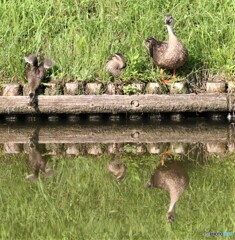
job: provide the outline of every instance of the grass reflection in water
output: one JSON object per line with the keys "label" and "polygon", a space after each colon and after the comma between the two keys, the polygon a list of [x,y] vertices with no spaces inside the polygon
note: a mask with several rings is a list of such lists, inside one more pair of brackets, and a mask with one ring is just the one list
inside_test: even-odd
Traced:
{"label": "grass reflection in water", "polygon": [[119,181],[108,171],[108,165],[112,160],[110,155],[94,156],[82,156],[67,158],[54,157],[48,162],[48,166],[53,169],[54,174],[49,177],[42,173],[36,181],[30,181],[25,178],[29,173],[26,165],[27,155],[23,154],[14,155],[6,154],[1,154],[0,171],[1,200],[0,209],[4,216],[0,221],[0,239],[27,239],[31,238],[38,239],[158,239],[186,239],[203,239],[205,231],[230,231],[234,232],[234,220],[233,216],[234,202],[234,156],[215,157],[211,156],[206,165],[196,162],[184,162],[190,179],[189,186],[177,203],[176,220],[171,226],[166,220],[165,215],[169,206],[169,193],[158,189],[149,190],[146,185],[156,167],[162,161],[159,155],[122,155],[122,162],[125,167],[125,177]]}

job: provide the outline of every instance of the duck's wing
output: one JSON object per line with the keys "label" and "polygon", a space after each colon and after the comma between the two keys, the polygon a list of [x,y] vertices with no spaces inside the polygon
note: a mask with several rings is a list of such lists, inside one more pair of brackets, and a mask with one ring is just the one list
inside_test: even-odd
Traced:
{"label": "duck's wing", "polygon": [[163,55],[167,50],[168,46],[168,42],[164,41],[156,41],[156,50],[158,54]]}
{"label": "duck's wing", "polygon": [[168,46],[168,42],[164,41],[159,41],[152,37],[150,37],[145,40],[145,44],[149,52],[149,54],[152,59],[155,66],[158,65],[160,59],[163,58],[164,55],[167,50]]}
{"label": "duck's wing", "polygon": [[33,67],[26,72],[26,77],[28,81],[30,87],[30,91],[33,92],[35,92],[39,86],[41,82],[42,78],[41,73],[40,75],[39,69]]}
{"label": "duck's wing", "polygon": [[163,57],[167,50],[168,46],[168,42],[164,41],[156,41],[151,51],[152,51],[152,56],[150,55],[152,58],[155,65],[158,65],[159,64],[159,60]]}

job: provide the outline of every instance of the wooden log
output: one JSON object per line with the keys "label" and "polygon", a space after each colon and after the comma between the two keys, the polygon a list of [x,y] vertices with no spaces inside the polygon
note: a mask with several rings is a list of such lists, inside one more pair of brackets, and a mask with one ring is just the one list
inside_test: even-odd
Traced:
{"label": "wooden log", "polygon": [[227,145],[225,143],[211,142],[209,143],[207,143],[206,146],[206,150],[210,153],[225,153],[227,148]]}
{"label": "wooden log", "polygon": [[235,92],[235,81],[233,80],[231,80],[227,82],[228,92],[230,93]]}
{"label": "wooden log", "polygon": [[178,94],[187,93],[188,91],[187,86],[185,82],[172,82],[170,85],[170,93],[173,94]]}
{"label": "wooden log", "polygon": [[161,94],[162,92],[162,88],[160,84],[158,83],[148,83],[145,90],[147,94]]}
{"label": "wooden log", "polygon": [[65,149],[66,155],[78,155],[80,154],[79,145],[77,144],[65,144]]}
{"label": "wooden log", "polygon": [[16,83],[9,83],[11,84],[6,84],[3,91],[3,96],[13,96],[22,95],[22,86],[20,84]]}
{"label": "wooden log", "polygon": [[188,148],[188,144],[182,143],[171,143],[170,146],[170,148],[173,153],[179,154],[183,154],[188,151],[185,150]]}
{"label": "wooden log", "polygon": [[100,83],[87,83],[85,89],[85,93],[89,95],[99,95],[101,91],[102,84]]}
{"label": "wooden log", "polygon": [[221,93],[225,92],[226,86],[225,82],[207,82],[206,85],[206,91],[209,93],[213,93],[218,92],[216,93]]}
{"label": "wooden log", "polygon": [[117,151],[117,147],[115,143],[110,143],[112,144],[107,144],[107,152],[113,154]]}
{"label": "wooden log", "polygon": [[56,96],[57,95],[62,94],[63,90],[63,84],[62,86],[59,82],[55,83],[52,82],[48,83],[47,84],[47,85],[45,89],[45,93],[43,94],[51,96],[52,95]]}
{"label": "wooden log", "polygon": [[9,143],[4,143],[4,149],[6,153],[16,154],[21,153],[23,149],[23,145],[21,144],[16,143],[12,142],[7,142]]}
{"label": "wooden log", "polygon": [[64,89],[64,94],[67,95],[78,95],[80,91],[80,89],[79,89],[81,84],[77,83],[79,82],[78,81],[67,83],[66,82]]}
{"label": "wooden log", "polygon": [[[233,128],[226,125],[215,124],[211,123],[205,124],[191,124],[183,126],[174,122],[174,126],[169,124],[150,126],[144,126],[141,124],[132,126],[104,125],[96,125],[92,124],[91,126],[83,125],[70,126],[68,125],[62,126],[58,125],[52,126],[50,124],[47,126],[41,126],[39,129],[39,143],[63,143],[61,144],[70,143],[104,143],[108,144],[115,143],[180,143],[193,143],[197,142],[206,143],[215,142],[228,143],[230,144],[235,143],[235,136]],[[29,138],[37,129],[32,126],[17,126],[13,125],[7,126],[0,125],[0,143],[29,143]]]}
{"label": "wooden log", "polygon": [[58,113],[76,114],[85,113],[124,113],[128,112],[132,113],[157,112],[226,112],[234,110],[235,94],[217,94],[213,93],[211,94],[191,94],[161,95],[151,95],[147,94],[143,95],[133,95],[129,96],[125,95],[85,95],[71,96],[67,95],[49,96],[38,96],[38,107],[34,108],[28,105],[28,97],[24,96],[0,96],[0,114],[16,114],[45,113],[43,114]]}
{"label": "wooden log", "polygon": [[111,95],[115,95],[115,90],[116,92],[115,88],[116,88],[114,83],[108,83],[105,91],[105,94]]}
{"label": "wooden log", "polygon": [[170,148],[169,147],[168,145],[170,144],[164,143],[165,144],[159,143],[148,143],[147,146],[147,151],[151,154],[160,154],[164,151]]}
{"label": "wooden log", "polygon": [[96,144],[92,143],[94,144],[90,144],[86,146],[87,153],[91,155],[98,155],[102,154],[103,151],[102,150],[100,144]]}

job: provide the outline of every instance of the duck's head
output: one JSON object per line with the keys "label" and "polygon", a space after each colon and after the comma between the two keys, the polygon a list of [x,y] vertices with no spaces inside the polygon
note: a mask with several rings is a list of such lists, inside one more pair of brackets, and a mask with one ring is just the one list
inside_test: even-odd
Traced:
{"label": "duck's head", "polygon": [[167,215],[167,219],[169,223],[173,223],[175,220],[175,211],[171,211],[173,212],[168,212]]}
{"label": "duck's head", "polygon": [[170,26],[172,29],[174,26],[174,20],[172,16],[173,15],[166,15],[165,18],[164,22],[166,26]]}
{"label": "duck's head", "polygon": [[26,62],[36,67],[38,66],[38,58],[36,54],[32,54],[28,56],[24,56],[26,57],[24,58]]}

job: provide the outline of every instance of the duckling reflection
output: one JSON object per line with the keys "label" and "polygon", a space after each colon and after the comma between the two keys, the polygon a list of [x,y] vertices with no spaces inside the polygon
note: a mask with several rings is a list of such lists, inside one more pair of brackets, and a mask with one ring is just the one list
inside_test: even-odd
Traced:
{"label": "duckling reflection", "polygon": [[28,81],[30,89],[29,98],[29,103],[27,103],[31,106],[35,106],[36,104],[36,91],[41,83],[41,82],[45,77],[47,69],[51,68],[52,67],[52,63],[51,60],[47,59],[45,59],[39,64],[37,55],[36,54],[32,54],[30,55],[25,57],[25,61],[31,65],[31,67],[26,69],[26,77]]}
{"label": "duckling reflection", "polygon": [[164,189],[169,192],[170,198],[170,205],[167,214],[167,219],[169,223],[172,223],[175,219],[175,210],[176,204],[180,197],[183,193],[187,187],[189,183],[189,177],[181,162],[179,161],[166,161],[163,166],[158,166],[152,175],[150,180],[148,181],[147,186],[147,187],[152,188],[154,187]]}
{"label": "duckling reflection", "polygon": [[126,174],[125,168],[120,156],[118,155],[113,157],[114,160],[110,163],[108,165],[108,170],[115,176],[117,180],[120,180],[124,178],[125,176],[125,172]]}
{"label": "duckling reflection", "polygon": [[43,158],[41,154],[46,153],[46,149],[44,144],[39,144],[38,141],[38,132],[37,129],[29,139],[29,152],[28,165],[33,169],[33,173],[28,175],[26,178],[26,179],[33,180],[37,179],[39,176],[40,171],[46,174],[46,176],[50,176],[53,174],[53,170],[50,168],[46,168],[46,165],[48,160],[47,158]]}

